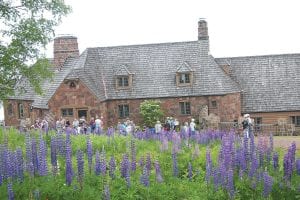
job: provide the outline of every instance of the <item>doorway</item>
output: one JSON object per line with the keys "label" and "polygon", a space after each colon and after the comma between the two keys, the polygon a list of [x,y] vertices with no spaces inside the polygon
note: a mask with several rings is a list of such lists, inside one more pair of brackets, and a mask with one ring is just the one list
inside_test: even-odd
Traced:
{"label": "doorway", "polygon": [[83,117],[84,117],[85,120],[87,120],[87,110],[85,109],[82,109],[78,110],[78,117],[79,119]]}

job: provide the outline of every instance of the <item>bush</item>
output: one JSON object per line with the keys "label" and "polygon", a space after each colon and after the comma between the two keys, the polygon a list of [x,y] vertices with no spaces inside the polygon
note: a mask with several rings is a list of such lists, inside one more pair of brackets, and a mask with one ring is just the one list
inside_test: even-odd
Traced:
{"label": "bush", "polygon": [[160,120],[163,116],[164,115],[161,109],[160,104],[158,101],[151,100],[147,100],[142,103],[141,102],[140,109],[140,113],[142,116],[144,123],[147,127],[154,127],[155,124],[157,120]]}

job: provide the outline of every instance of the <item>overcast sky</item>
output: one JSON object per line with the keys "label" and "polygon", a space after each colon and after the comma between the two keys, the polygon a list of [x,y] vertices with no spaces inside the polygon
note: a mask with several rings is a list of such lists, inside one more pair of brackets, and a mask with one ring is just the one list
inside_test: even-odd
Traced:
{"label": "overcast sky", "polygon": [[[210,52],[215,57],[226,57],[273,54],[292,53],[300,53],[300,1],[296,0],[249,0],[251,1],[242,0],[166,0],[66,0],[67,4],[71,5],[73,12],[63,19],[63,23],[55,30],[56,35],[65,34],[71,34],[78,38],[80,53],[89,47],[117,46],[122,45],[190,41],[197,40],[197,23],[200,18],[205,18],[208,23],[208,28],[210,40]],[[48,57],[53,57],[53,45],[51,42],[45,52]],[[0,110],[0,119],[3,118]]]}

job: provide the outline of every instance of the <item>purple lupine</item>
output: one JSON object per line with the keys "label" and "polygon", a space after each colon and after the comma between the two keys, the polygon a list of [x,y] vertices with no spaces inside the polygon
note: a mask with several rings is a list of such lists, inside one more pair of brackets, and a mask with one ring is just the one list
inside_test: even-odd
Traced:
{"label": "purple lupine", "polygon": [[134,171],[136,170],[136,147],[135,142],[132,138],[131,140],[131,147],[130,145],[131,149],[131,170]]}
{"label": "purple lupine", "polygon": [[163,181],[163,180],[160,167],[158,160],[157,159],[154,163],[155,167],[156,180],[158,183],[162,183]]}
{"label": "purple lupine", "polygon": [[270,148],[270,149],[272,153],[274,149],[273,145],[274,147],[274,143],[273,134],[271,133],[269,138]]}
{"label": "purple lupine", "polygon": [[95,156],[95,173],[96,175],[100,175],[101,171],[100,156],[100,154],[98,150],[97,149]]}
{"label": "purple lupine", "polygon": [[300,159],[297,159],[296,162],[296,170],[298,175],[300,175]]}
{"label": "purple lupine", "polygon": [[149,187],[150,184],[149,177],[150,172],[148,170],[147,165],[145,165],[143,171],[142,176],[141,174],[140,180],[141,184],[145,186],[145,187]]}
{"label": "purple lupine", "polygon": [[66,134],[66,143],[65,147],[66,155],[66,183],[69,187],[71,185],[73,176],[72,161],[72,152],[71,145],[70,134]]}
{"label": "purple lupine", "polygon": [[109,175],[113,180],[115,177],[116,163],[115,158],[114,160],[114,156],[111,156],[111,158],[109,164]]}
{"label": "purple lupine", "polygon": [[16,152],[16,156],[17,160],[16,164],[18,168],[17,169],[17,175],[20,182],[22,182],[24,180],[23,161],[23,157],[22,150],[21,148],[17,148]]}
{"label": "purple lupine", "polygon": [[8,183],[7,186],[7,188],[8,200],[14,200],[14,195],[12,187],[12,183]]}
{"label": "purple lupine", "polygon": [[174,177],[178,177],[179,173],[178,169],[177,154],[176,152],[172,152],[172,156],[173,166],[173,175]]}
{"label": "purple lupine", "polygon": [[225,161],[221,161],[219,164],[219,168],[220,180],[219,178],[220,185],[226,185],[227,171],[226,166],[224,162]]}
{"label": "purple lupine", "polygon": [[140,168],[143,168],[145,164],[144,157],[145,156],[141,156],[140,161],[139,159],[139,164]]}
{"label": "purple lupine", "polygon": [[81,191],[82,189],[83,182],[84,172],[84,165],[83,152],[80,150],[78,150],[77,153],[77,161],[78,177],[78,181],[80,185]]}
{"label": "purple lupine", "polygon": [[252,158],[251,165],[249,172],[249,177],[252,178],[253,178],[253,177],[258,169],[259,167],[258,161],[256,156],[255,154]]}
{"label": "purple lupine", "polygon": [[43,139],[41,135],[40,139],[39,152],[39,157],[38,161],[39,166],[38,171],[40,176],[46,176],[48,174],[47,159],[47,148],[46,143]]}
{"label": "purple lupine", "polygon": [[275,170],[278,169],[279,165],[279,157],[277,152],[276,151],[273,155],[273,167]]}
{"label": "purple lupine", "polygon": [[53,175],[55,176],[57,173],[58,168],[57,163],[57,143],[56,143],[57,141],[55,137],[51,137],[50,147],[51,153],[51,162]]}
{"label": "purple lupine", "polygon": [[161,151],[167,151],[168,149],[168,140],[166,136],[162,136],[162,142],[161,147]]}
{"label": "purple lupine", "polygon": [[37,145],[36,138],[33,137],[31,140],[31,145],[32,159],[32,163],[34,168],[34,172],[35,174],[39,172],[39,167],[40,163],[37,150]]}
{"label": "purple lupine", "polygon": [[26,169],[27,171],[30,175],[32,178],[34,175],[34,167],[33,163],[32,148],[31,140],[29,134],[26,134],[25,138],[26,146]]}
{"label": "purple lupine", "polygon": [[127,186],[128,187],[130,187],[130,163],[128,157],[128,155],[126,154],[122,156],[124,157],[123,158],[121,162],[121,168],[120,166],[121,173],[121,177],[125,178]]}
{"label": "purple lupine", "polygon": [[103,148],[100,155],[100,171],[103,176],[107,175],[106,174],[106,156],[104,148]]}
{"label": "purple lupine", "polygon": [[188,165],[188,179],[191,181],[193,177],[193,171],[191,162],[189,162]]}
{"label": "purple lupine", "polygon": [[216,168],[214,169],[212,169],[211,173],[213,180],[214,188],[217,190],[219,188],[220,184],[220,174],[218,169]]}
{"label": "purple lupine", "polygon": [[93,151],[92,147],[92,143],[89,137],[87,140],[87,151],[88,163],[89,173],[91,173],[92,167]]}
{"label": "purple lupine", "polygon": [[104,187],[103,199],[106,200],[110,200],[110,192],[109,187],[110,186],[106,185]]}
{"label": "purple lupine", "polygon": [[206,182],[208,183],[210,182],[210,178],[212,174],[212,169],[213,169],[211,157],[210,150],[208,149],[206,153]]}
{"label": "purple lupine", "polygon": [[146,162],[146,167],[149,173],[151,172],[152,166],[151,168],[152,162],[151,161],[151,157],[150,153],[147,153]]}
{"label": "purple lupine", "polygon": [[249,155],[248,144],[248,140],[249,140],[246,133],[245,135],[244,133],[243,143],[243,147],[244,157],[246,161],[246,164],[249,160]]}
{"label": "purple lupine", "polygon": [[233,199],[235,190],[234,189],[234,180],[233,176],[234,178],[234,173],[232,169],[229,169],[227,173],[227,190],[231,198],[232,199]]}
{"label": "purple lupine", "polygon": [[284,167],[284,177],[286,181],[290,181],[292,176],[293,169],[293,165],[292,161],[291,154],[290,152],[287,152],[284,157],[283,165]]}
{"label": "purple lupine", "polygon": [[264,189],[263,191],[263,195],[265,198],[268,197],[272,190],[273,182],[273,180],[271,176],[269,176],[267,172],[264,172],[263,175],[263,181],[264,179],[263,185]]}

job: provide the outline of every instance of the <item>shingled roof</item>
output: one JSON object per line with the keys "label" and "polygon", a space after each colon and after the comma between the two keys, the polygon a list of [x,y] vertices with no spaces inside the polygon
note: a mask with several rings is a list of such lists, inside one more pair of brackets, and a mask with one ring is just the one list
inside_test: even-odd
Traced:
{"label": "shingled roof", "polygon": [[[192,96],[223,95],[240,91],[238,85],[227,76],[217,64],[212,56],[208,54],[208,40],[202,40],[200,41],[152,44],[123,46],[90,48],[81,54],[79,58],[71,58],[67,60],[60,71],[55,72],[54,81],[43,83],[44,92],[44,96],[34,95],[30,95],[33,102],[34,107],[47,109],[48,102],[64,79],[79,79],[102,101],[113,99],[159,98],[164,97]],[[176,86],[176,72],[184,69],[193,72],[193,86],[183,87]],[[126,90],[117,90],[115,86],[115,78],[121,73],[126,73],[133,76],[132,88]],[[21,99],[26,96],[22,96]]]}
{"label": "shingled roof", "polygon": [[215,59],[220,66],[226,66],[232,79],[238,83],[243,91],[242,92],[242,113],[287,111],[293,111],[300,110],[300,54],[285,54],[283,55],[276,55],[256,56],[242,57],[220,58]]}

